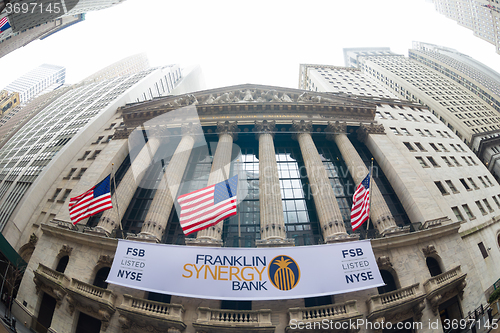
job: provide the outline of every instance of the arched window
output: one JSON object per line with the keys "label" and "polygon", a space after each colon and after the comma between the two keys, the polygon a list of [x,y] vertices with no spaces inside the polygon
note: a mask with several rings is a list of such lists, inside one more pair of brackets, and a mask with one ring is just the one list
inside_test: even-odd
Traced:
{"label": "arched window", "polygon": [[67,255],[60,258],[57,266],[56,269],[57,272],[64,273],[67,266],[69,259],[69,255],[68,257]]}
{"label": "arched window", "polygon": [[93,284],[95,286],[106,289],[108,284],[104,281],[107,279],[110,269],[110,267],[104,267],[100,269],[97,271]]}
{"label": "arched window", "polygon": [[379,287],[378,286],[378,290],[379,294],[387,293],[392,291],[397,290],[397,286],[395,280],[393,276],[389,271],[385,270],[380,270],[381,275],[385,284],[387,285]]}
{"label": "arched window", "polygon": [[438,275],[442,273],[442,271],[437,260],[435,258],[431,257],[427,257],[426,259],[426,263],[429,270],[431,276],[433,277]]}

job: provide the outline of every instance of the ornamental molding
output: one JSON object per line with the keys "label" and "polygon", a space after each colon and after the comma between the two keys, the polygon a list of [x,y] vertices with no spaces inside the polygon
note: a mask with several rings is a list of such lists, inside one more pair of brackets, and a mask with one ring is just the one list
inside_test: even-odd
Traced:
{"label": "ornamental molding", "polygon": [[360,125],[357,131],[359,141],[364,142],[368,136],[368,135],[373,134],[386,134],[385,132],[384,125],[380,124],[371,123],[370,125],[364,124],[360,124]]}

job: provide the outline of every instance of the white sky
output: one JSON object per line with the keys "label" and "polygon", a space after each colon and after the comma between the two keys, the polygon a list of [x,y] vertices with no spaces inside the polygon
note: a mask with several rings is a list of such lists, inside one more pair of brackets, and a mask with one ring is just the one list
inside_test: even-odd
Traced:
{"label": "white sky", "polygon": [[0,87],[4,87],[19,76],[43,63],[47,63],[66,66],[68,83],[73,83],[122,58],[140,52],[147,52],[152,66],[178,63],[184,66],[199,64],[202,68],[208,88],[247,83],[262,84],[297,88],[300,62],[344,66],[342,49],[348,47],[389,47],[395,52],[406,55],[413,40],[451,47],[480,61],[500,72],[500,55],[496,54],[494,46],[474,36],[472,32],[435,11],[434,5],[423,0],[313,0],[305,1],[255,0],[251,1],[143,0],[127,0],[123,4],[101,11],[88,13],[84,21],[55,34],[43,41],[36,41],[0,59]]}

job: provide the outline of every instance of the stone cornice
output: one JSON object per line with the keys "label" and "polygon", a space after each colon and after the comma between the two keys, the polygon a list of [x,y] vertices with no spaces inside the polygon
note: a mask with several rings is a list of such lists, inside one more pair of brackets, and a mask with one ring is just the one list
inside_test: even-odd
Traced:
{"label": "stone cornice", "polygon": [[64,240],[67,244],[77,243],[114,252],[116,250],[118,239],[107,237],[99,236],[92,234],[88,233],[84,233],[59,227],[49,222],[50,223],[42,223],[41,228],[44,234]]}
{"label": "stone cornice", "polygon": [[401,247],[410,246],[436,239],[439,239],[448,235],[455,235],[460,236],[458,232],[461,225],[460,222],[452,222],[429,229],[388,237],[379,238],[371,240],[372,248],[376,251],[383,251]]}

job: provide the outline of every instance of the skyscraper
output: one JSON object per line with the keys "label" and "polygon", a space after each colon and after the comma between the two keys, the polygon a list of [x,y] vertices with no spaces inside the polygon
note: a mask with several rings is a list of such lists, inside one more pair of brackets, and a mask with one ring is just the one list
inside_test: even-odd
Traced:
{"label": "skyscraper", "polygon": [[38,67],[23,75],[6,86],[4,89],[10,92],[15,92],[19,93],[21,103],[25,103],[45,91],[55,90],[64,84],[65,80],[66,69],[61,66],[47,64],[43,64]]}
{"label": "skyscraper", "polygon": [[[20,111],[29,110],[28,121],[12,118],[11,120],[17,124],[23,124],[2,147],[0,154],[0,226],[7,238],[9,227],[4,229],[10,220],[28,222],[20,216],[27,213],[27,205],[20,209],[19,202],[35,202],[38,191],[45,191],[50,182],[50,173],[41,180],[37,181],[40,174],[44,172],[48,164],[63,166],[67,162],[67,158],[80,150],[81,145],[85,145],[88,136],[93,134],[105,122],[113,118],[117,108],[131,102],[145,101],[174,92],[176,88],[189,89],[202,88],[197,85],[189,87],[189,75],[199,75],[199,69],[184,72],[175,65],[140,70],[133,74],[123,75],[94,82],[82,83],[67,88],[62,93],[34,105],[30,104]],[[100,138],[94,144],[110,142],[112,134]],[[97,150],[87,157],[96,159],[101,150]],[[120,65],[121,70],[114,73],[118,74],[128,70]],[[117,120],[111,127],[119,127],[121,122]],[[85,172],[85,168],[79,171],[79,177]],[[58,154],[62,150],[66,150],[66,154]]]}
{"label": "skyscraper", "polygon": [[412,59],[399,55],[382,56],[366,55],[360,49],[356,49],[358,66],[363,72],[401,98],[421,103],[425,105],[462,140],[473,150],[498,180],[500,175],[500,165],[497,159],[497,155],[500,150],[500,143],[496,138],[500,132],[500,113],[488,102],[484,100],[472,89],[467,88],[431,67],[422,64]]}
{"label": "skyscraper", "polygon": [[[14,0],[5,4],[5,9],[0,14],[0,19],[6,18],[10,27],[4,30],[0,34],[0,45],[2,45],[2,50],[0,53],[0,57],[14,50],[15,48],[23,46],[38,38],[43,38],[64,28],[84,20],[84,14],[90,11],[95,11],[105,9],[125,1],[126,0],[68,0],[64,2],[43,1],[39,1],[36,7],[30,7],[29,3],[23,2],[19,0]],[[29,7],[22,7],[23,3]],[[6,42],[4,52],[4,47],[3,42]]]}
{"label": "skyscraper", "polygon": [[497,1],[481,0],[432,0],[438,12],[455,21],[460,25],[473,31],[474,35],[494,45],[497,53],[500,53],[500,6]]}

